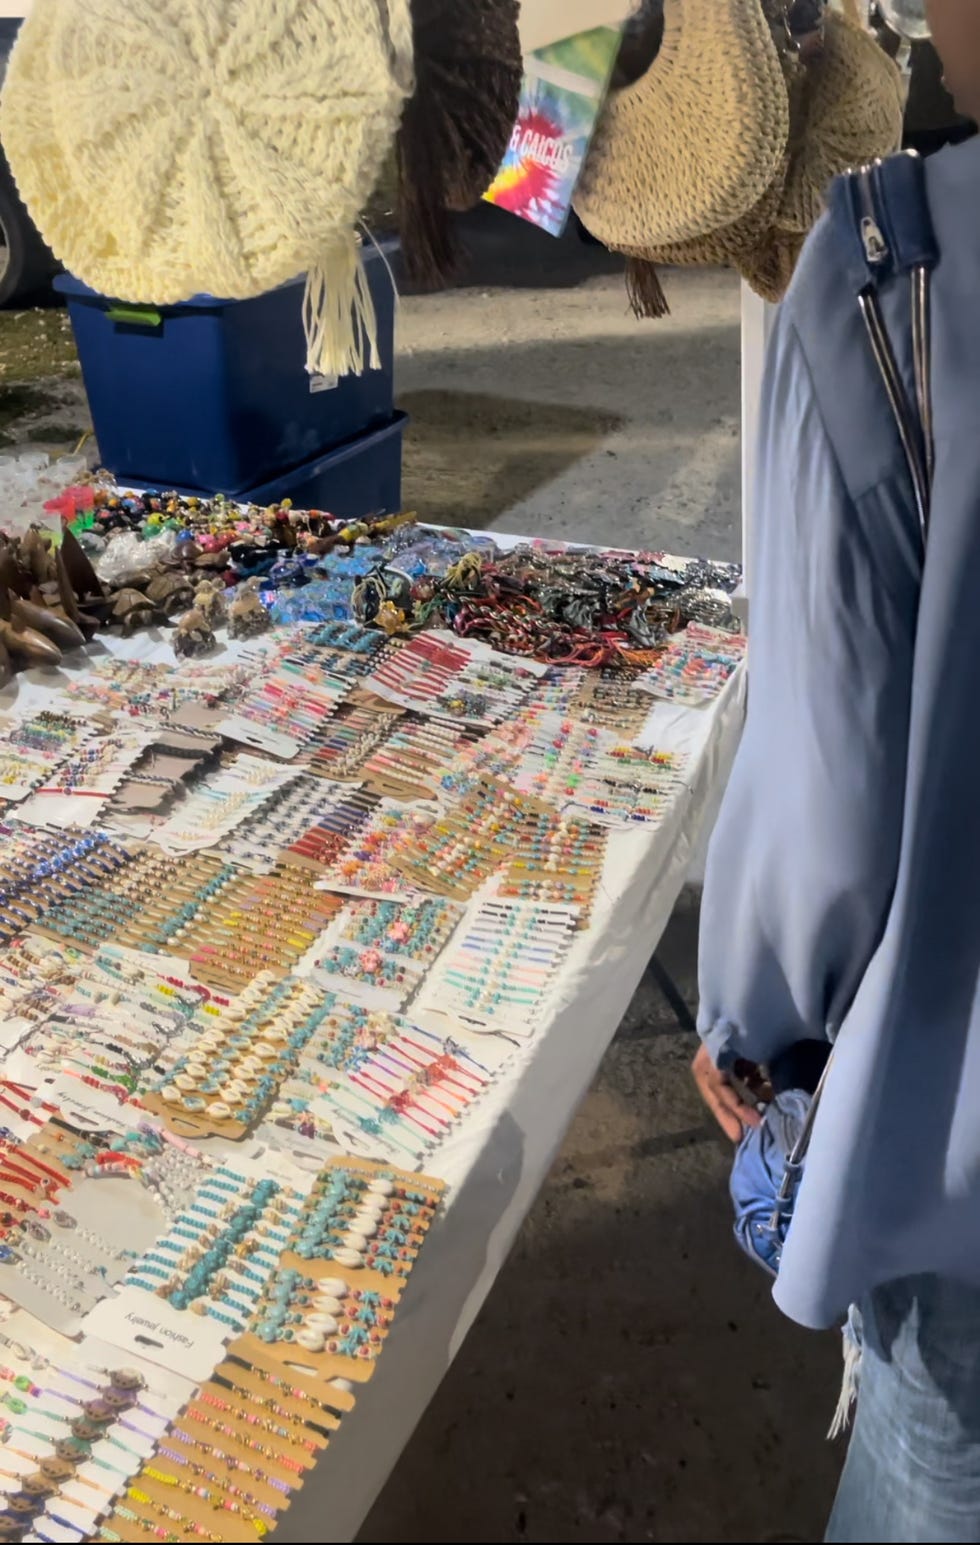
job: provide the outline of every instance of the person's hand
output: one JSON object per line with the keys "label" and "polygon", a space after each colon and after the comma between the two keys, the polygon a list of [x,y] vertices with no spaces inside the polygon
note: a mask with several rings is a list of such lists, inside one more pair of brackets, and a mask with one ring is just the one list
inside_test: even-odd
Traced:
{"label": "person's hand", "polygon": [[727,1137],[736,1144],[742,1137],[744,1127],[758,1127],[761,1123],[761,1117],[755,1108],[744,1103],[732,1085],[726,1073],[717,1068],[706,1047],[702,1045],[693,1060],[692,1073],[700,1095]]}

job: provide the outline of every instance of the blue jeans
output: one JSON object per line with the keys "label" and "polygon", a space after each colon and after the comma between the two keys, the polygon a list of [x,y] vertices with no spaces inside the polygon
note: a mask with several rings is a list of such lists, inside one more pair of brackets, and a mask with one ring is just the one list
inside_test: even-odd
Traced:
{"label": "blue jeans", "polygon": [[825,1539],[831,1542],[975,1542],[980,1540],[980,1289],[931,1275],[898,1280],[874,1291],[863,1306],[863,1349],[856,1413],[848,1455]]}

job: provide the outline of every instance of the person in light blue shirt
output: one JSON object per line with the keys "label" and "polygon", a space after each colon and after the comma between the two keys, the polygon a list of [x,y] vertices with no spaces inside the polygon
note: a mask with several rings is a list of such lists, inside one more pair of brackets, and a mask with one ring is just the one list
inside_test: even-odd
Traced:
{"label": "person in light blue shirt", "polygon": [[[862,1306],[864,1347],[853,1436],[827,1538],[836,1541],[980,1541],[980,139],[973,139],[926,162],[927,196],[941,256],[932,281],[935,460],[928,553],[923,564],[916,510],[901,446],[830,222],[826,217],[810,238],[774,328],[765,378],[751,576],[750,691],[745,733],[712,844],[703,899],[697,1083],[730,1137],[759,1117],[741,1102],[729,1074],[736,1059],[769,1065],[803,1041],[836,1044],[774,1293],[778,1306],[806,1327],[838,1324],[853,1303]],[[980,0],[926,0],[933,36],[960,111],[980,118]],[[908,283],[883,287],[881,304],[909,380],[911,369]]]}

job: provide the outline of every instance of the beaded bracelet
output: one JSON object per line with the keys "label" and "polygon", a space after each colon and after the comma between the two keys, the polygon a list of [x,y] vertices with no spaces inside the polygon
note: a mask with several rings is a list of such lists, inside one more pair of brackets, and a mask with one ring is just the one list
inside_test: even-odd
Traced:
{"label": "beaded bracelet", "polygon": [[[230,1469],[239,1470],[254,1477],[258,1481],[288,1496],[291,1490],[287,1483],[261,1469],[251,1465],[246,1461],[210,1445],[207,1450],[209,1459],[225,1463]],[[195,1474],[203,1476],[211,1474],[206,1467],[183,1454],[161,1442],[156,1451],[172,1463],[188,1468]]]}
{"label": "beaded bracelet", "polygon": [[[222,1400],[203,1389],[196,1397],[223,1413],[234,1413],[248,1424],[278,1438],[289,1439],[294,1446],[298,1446],[311,1454],[318,1453],[320,1445],[299,1436],[290,1428],[283,1427],[267,1419],[241,1413],[236,1405]],[[192,1419],[215,1427],[226,1436],[237,1437],[238,1433],[236,1427],[218,1424],[195,1404],[189,1404],[185,1414]],[[276,1452],[260,1447],[260,1451],[267,1454]],[[282,1462],[276,1453],[277,1462]]]}
{"label": "beaded bracelet", "polygon": [[[256,1452],[280,1467],[296,1474],[300,1474],[309,1466],[284,1454],[279,1450],[261,1442],[250,1438],[233,1426],[218,1422],[205,1412],[195,1411],[188,1407],[185,1414],[194,1420],[226,1437],[232,1438],[246,1449]],[[171,1435],[191,1446],[200,1447],[200,1440],[175,1425],[171,1430]],[[230,1463],[230,1459],[209,1446],[209,1453]],[[314,1445],[309,1449],[310,1453],[319,1452]]]}
{"label": "beaded bracelet", "polygon": [[[181,1515],[152,1502],[148,1496],[137,1489],[130,1488],[125,1495],[131,1500],[137,1501],[142,1505],[150,1505],[163,1516],[170,1516],[181,1522],[184,1531],[221,1545],[223,1536],[213,1533],[194,1520],[183,1519]],[[116,1504],[113,1515],[124,1519],[159,1539],[169,1541],[180,1541],[184,1536],[151,1522],[129,1508],[121,1504]],[[112,1537],[106,1535],[104,1528],[101,1534],[103,1538]]]}
{"label": "beaded bracelet", "polygon": [[[202,1500],[213,1501],[216,1493],[209,1488],[186,1481],[159,1469],[155,1466],[146,1466],[140,1476],[158,1481],[162,1484],[173,1487]],[[268,1504],[259,1501],[243,1490],[228,1483],[215,1482],[221,1492],[233,1498],[243,1498],[248,1502],[251,1508],[272,1518],[276,1517],[276,1509]],[[227,1510],[239,1512],[246,1520],[257,1524],[258,1520],[250,1516],[248,1512],[241,1508],[231,1508]],[[221,1501],[214,1501],[214,1507],[220,1508],[226,1505]]]}
{"label": "beaded bracelet", "polygon": [[[89,1462],[119,1475],[127,1475],[129,1471],[120,1469],[93,1452],[91,1442],[73,1437],[67,1438],[57,1438],[51,1434],[36,1431],[22,1426],[17,1429],[17,1434],[33,1438],[52,1447],[57,1458],[64,1459],[74,1464]],[[106,1440],[138,1459],[142,1457],[124,1444],[104,1434]],[[16,1453],[19,1457],[34,1458],[29,1455],[21,1455],[19,1450],[11,1448],[9,1452]]]}

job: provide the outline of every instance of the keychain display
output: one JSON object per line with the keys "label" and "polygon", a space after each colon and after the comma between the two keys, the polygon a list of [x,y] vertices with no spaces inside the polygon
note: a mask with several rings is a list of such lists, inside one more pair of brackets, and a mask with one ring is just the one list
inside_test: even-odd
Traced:
{"label": "keychain display", "polygon": [[[316,512],[241,509],[226,500],[97,492],[89,524],[63,531],[89,635],[103,622],[116,630],[101,658],[77,652],[51,685],[16,678],[0,712],[0,1291],[14,1321],[40,1327],[31,1351],[0,1328],[0,1540],[215,1541],[261,1537],[277,1524],[383,1356],[417,1260],[438,1223],[444,1183],[505,1090],[587,964],[620,886],[625,834],[649,846],[693,784],[688,720],[671,740],[660,730],[714,698],[745,657],[730,605],[737,572],[698,561],[535,543],[505,549],[489,537],[430,531],[402,518],[343,523]],[[158,652],[218,631],[222,654],[161,664]],[[129,632],[167,613],[181,626],[127,658]],[[39,534],[12,561],[57,568],[55,552]]]}
{"label": "keychain display", "polygon": [[509,1038],[530,1038],[541,1019],[542,1003],[553,986],[572,943],[580,918],[576,907],[494,898],[470,910],[430,975],[416,1005],[417,1012],[428,1010],[443,1014],[455,1014],[467,1027],[499,1033]]}
{"label": "keychain display", "polygon": [[359,703],[343,703],[317,738],[308,763],[308,769],[311,774],[334,780],[359,779],[367,758],[387,740],[401,718],[402,710],[375,698],[370,705]]}
{"label": "keychain display", "polygon": [[421,634],[399,648],[386,653],[367,678],[366,685],[373,692],[401,706],[471,724],[486,726],[514,716],[542,673],[539,668],[512,659],[478,643],[436,631]]}
{"label": "keychain display", "polygon": [[688,705],[697,705],[711,700],[722,688],[746,655],[747,639],[744,635],[692,622],[683,632],[672,639],[659,659],[645,672],[637,678],[636,684],[658,697]]}

